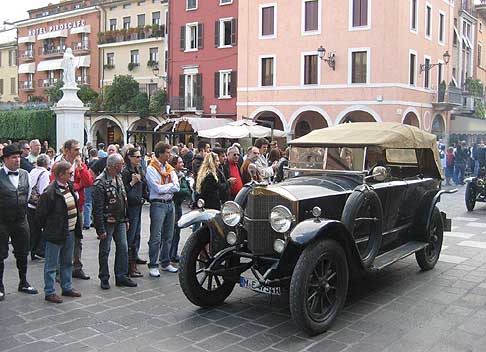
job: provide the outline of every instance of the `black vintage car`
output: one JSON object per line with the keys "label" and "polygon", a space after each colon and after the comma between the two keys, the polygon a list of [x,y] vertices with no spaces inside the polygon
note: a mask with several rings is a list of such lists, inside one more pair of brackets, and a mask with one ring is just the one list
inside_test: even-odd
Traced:
{"label": "black vintage car", "polygon": [[191,302],[202,307],[211,307],[222,303],[232,292],[236,284],[265,293],[278,294],[288,290],[291,314],[297,325],[311,335],[321,333],[329,328],[345,303],[351,275],[378,271],[411,254],[415,254],[418,265],[424,270],[432,269],[438,260],[443,240],[443,231],[450,230],[450,220],[436,207],[442,193],[453,192],[441,190],[441,171],[435,136],[411,126],[391,123],[352,123],[315,131],[290,143],[291,148],[287,180],[279,184],[267,185],[253,182],[245,186],[234,201],[225,203],[220,211],[203,209],[186,214],[179,220],[179,227],[186,227],[196,222],[204,222],[203,226],[191,235],[184,247],[179,275],[182,290]]}
{"label": "black vintage car", "polygon": [[476,202],[486,202],[486,167],[481,167],[479,171],[479,175],[476,177],[469,177],[465,179],[466,184],[465,197],[465,201],[466,207],[468,211],[473,211],[475,206]]}

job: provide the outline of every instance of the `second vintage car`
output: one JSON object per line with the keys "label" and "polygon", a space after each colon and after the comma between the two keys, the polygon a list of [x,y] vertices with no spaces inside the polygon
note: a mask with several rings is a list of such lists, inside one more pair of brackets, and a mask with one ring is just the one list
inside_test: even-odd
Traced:
{"label": "second vintage car", "polygon": [[234,200],[224,204],[221,210],[197,210],[184,215],[178,223],[180,227],[187,227],[198,222],[203,222],[203,226],[191,235],[184,247],[179,274],[181,288],[186,296],[193,304],[203,307],[211,307],[222,303],[231,293],[236,285],[272,294],[288,291],[291,314],[297,325],[311,335],[325,331],[330,327],[345,303],[351,276],[358,273],[370,273],[378,271],[414,253],[419,266],[424,270],[433,269],[439,257],[443,239],[443,232],[450,229],[450,220],[437,207],[441,194],[454,191],[441,190],[441,170],[435,136],[414,127],[395,123],[353,123],[317,130],[290,142],[291,148],[287,180],[277,184],[269,185],[252,182],[246,185]]}

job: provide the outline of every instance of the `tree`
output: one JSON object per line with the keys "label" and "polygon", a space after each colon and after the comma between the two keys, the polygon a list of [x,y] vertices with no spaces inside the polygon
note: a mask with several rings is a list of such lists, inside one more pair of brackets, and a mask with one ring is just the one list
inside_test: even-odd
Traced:
{"label": "tree", "polygon": [[140,92],[132,99],[131,104],[130,104],[139,115],[142,118],[148,117],[150,113],[149,110],[149,102],[148,95],[145,93]]}
{"label": "tree", "polygon": [[134,99],[139,93],[139,86],[138,82],[134,80],[132,76],[126,75],[115,75],[112,85],[107,87],[105,91],[104,102],[104,109],[107,111],[116,112],[114,113],[120,112],[135,111],[133,104]]}
{"label": "tree", "polygon": [[87,86],[82,86],[78,92],[77,94],[81,101],[85,104],[89,104],[91,108],[92,111],[96,111],[98,109],[94,109],[94,104],[98,99],[99,95],[96,91],[91,88]]}
{"label": "tree", "polygon": [[[82,86],[78,92],[78,96],[83,103],[92,105],[98,97],[98,93],[91,88],[87,86]],[[61,89],[64,85],[62,81],[58,81],[55,85],[47,89],[46,93],[49,99],[49,102],[53,103],[57,103],[62,97],[63,93]]]}
{"label": "tree", "polygon": [[46,94],[48,97],[49,102],[53,103],[53,104],[58,102],[62,97],[64,92],[60,91],[64,84],[61,80],[58,80],[54,85],[50,87],[46,90]]}
{"label": "tree", "polygon": [[165,107],[167,104],[167,93],[165,89],[160,89],[162,90],[159,90],[151,97],[150,102],[150,112],[155,115],[159,115],[165,112]]}

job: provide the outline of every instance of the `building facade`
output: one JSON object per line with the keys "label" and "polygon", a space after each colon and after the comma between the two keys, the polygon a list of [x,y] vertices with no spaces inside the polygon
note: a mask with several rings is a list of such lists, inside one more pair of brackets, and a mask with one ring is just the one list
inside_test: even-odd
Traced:
{"label": "building facade", "polygon": [[197,0],[169,0],[169,19],[170,23],[169,44],[169,60],[168,71],[170,106],[172,112],[182,115],[196,113],[204,117],[236,117],[236,111],[238,34],[238,0],[215,0],[211,1]]}
{"label": "building facade", "polygon": [[155,0],[126,0],[122,1],[108,1],[101,5],[102,23],[98,46],[100,53],[102,69],[101,85],[104,87],[112,83],[115,75],[131,75],[140,84],[140,88],[150,96],[157,91],[166,87],[165,76],[166,70],[165,59],[167,55],[166,34],[166,25],[167,1]]}
{"label": "building facade", "polygon": [[4,103],[9,102],[14,102],[18,100],[17,61],[17,32],[15,28],[7,31],[0,32],[0,102]]}
{"label": "building facade", "polygon": [[76,78],[78,85],[86,85],[99,92],[99,79],[100,75],[99,58],[99,52],[97,46],[97,35],[99,31],[100,17],[97,0],[72,0],[29,11],[29,19],[16,23],[18,34],[19,66],[18,72],[19,88],[19,97],[21,102],[36,100],[46,100],[46,90],[62,80],[61,62],[65,51],[70,47],[77,60]]}
{"label": "building facade", "polygon": [[298,137],[312,130],[342,123],[360,121],[393,121],[411,124],[435,133],[440,137],[446,137],[450,112],[454,105],[449,102],[448,85],[452,78],[452,65],[444,61],[449,61],[452,49],[452,32],[455,9],[454,1],[442,0],[347,0],[338,2],[318,0],[300,0],[292,2],[265,0],[239,2],[238,103],[238,118],[244,117],[262,121],[287,132],[288,138]]}

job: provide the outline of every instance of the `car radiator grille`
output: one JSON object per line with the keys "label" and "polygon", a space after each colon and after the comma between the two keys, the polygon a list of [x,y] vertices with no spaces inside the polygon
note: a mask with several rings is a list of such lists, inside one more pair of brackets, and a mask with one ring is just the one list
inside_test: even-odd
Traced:
{"label": "car radiator grille", "polygon": [[252,192],[249,196],[245,210],[245,221],[244,226],[247,232],[248,247],[251,252],[256,255],[274,255],[273,246],[274,241],[278,238],[284,238],[283,234],[278,233],[272,230],[268,219],[271,211],[276,205],[283,205],[290,208],[290,201],[278,195],[265,195],[260,194],[256,195]]}

